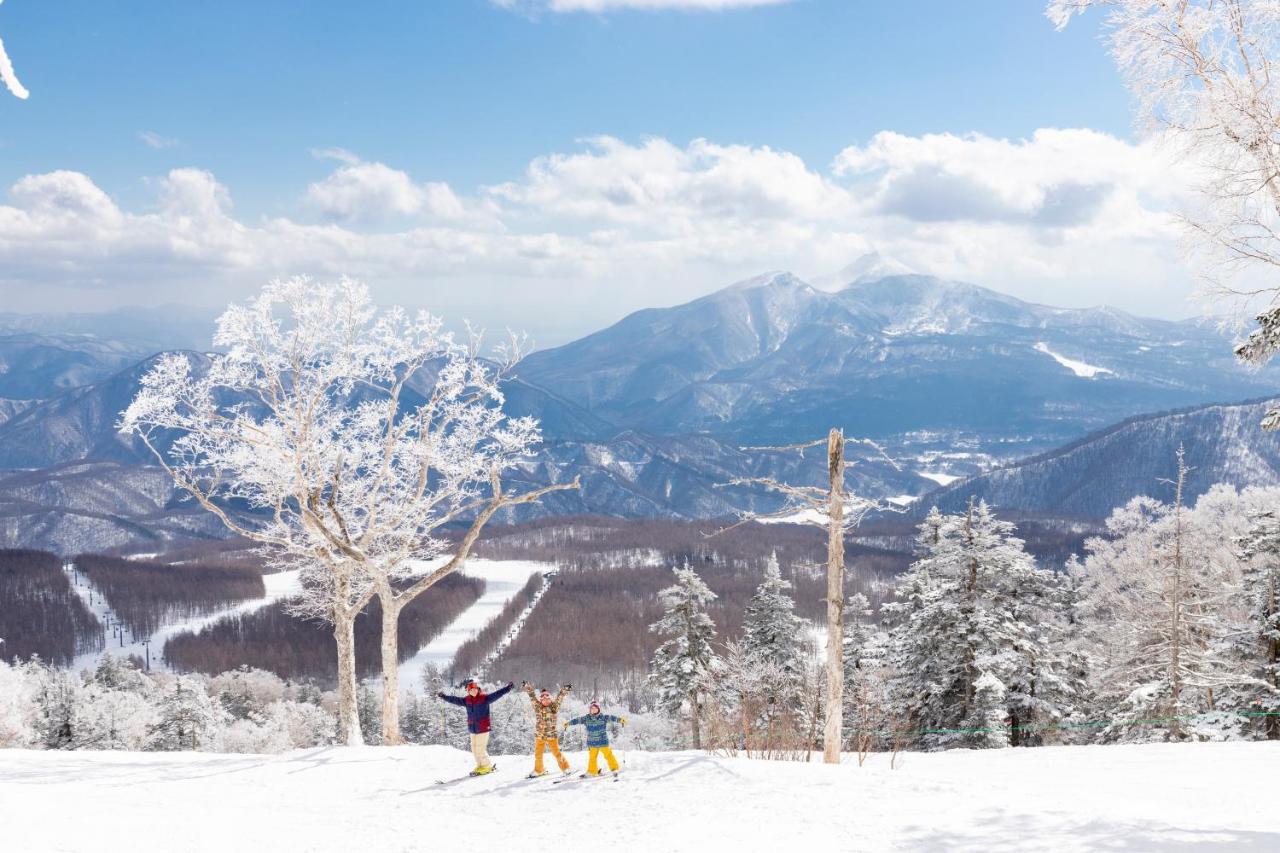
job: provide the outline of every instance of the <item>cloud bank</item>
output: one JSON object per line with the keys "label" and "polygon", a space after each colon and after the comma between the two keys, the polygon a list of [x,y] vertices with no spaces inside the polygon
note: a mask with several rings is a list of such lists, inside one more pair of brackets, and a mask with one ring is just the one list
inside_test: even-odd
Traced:
{"label": "cloud bank", "polygon": [[582,333],[637,307],[682,301],[765,269],[786,268],[815,279],[875,249],[918,270],[992,286],[1025,298],[1064,306],[1109,303],[1140,312],[1184,317],[1192,283],[1177,259],[1178,230],[1169,212],[1180,204],[1190,183],[1152,144],[1136,145],[1096,131],[1047,129],[1021,140],[942,134],[911,137],[886,131],[840,152],[829,165],[815,166],[792,152],[699,139],[682,145],[661,138],[630,142],[603,136],[533,159],[518,177],[466,190],[337,149],[312,152],[335,163],[327,176],[299,189],[285,216],[239,217],[233,211],[232,191],[204,169],[178,168],[153,181],[155,203],[127,211],[84,173],[61,171],[26,176],[13,184],[0,208],[0,287],[28,309],[71,289],[110,300],[163,299],[165,292],[245,293],[273,274],[356,275],[381,285],[389,298],[548,332],[551,338]]}

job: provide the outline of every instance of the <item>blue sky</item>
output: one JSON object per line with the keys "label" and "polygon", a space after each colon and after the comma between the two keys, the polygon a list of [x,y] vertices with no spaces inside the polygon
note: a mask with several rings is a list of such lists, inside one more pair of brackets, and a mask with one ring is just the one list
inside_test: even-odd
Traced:
{"label": "blue sky", "polygon": [[[678,302],[760,268],[797,267],[814,277],[869,248],[899,255],[934,239],[956,241],[956,249],[932,272],[976,278],[1024,297],[1089,302],[1146,262],[1151,234],[1143,230],[1133,264],[1101,272],[1063,268],[1063,230],[1021,236],[1062,256],[1001,275],[999,260],[966,248],[965,240],[1006,244],[1017,235],[965,236],[974,217],[960,214],[945,237],[920,225],[939,218],[906,214],[913,241],[897,240],[893,217],[821,198],[822,188],[759,219],[703,179],[729,171],[738,190],[759,172],[741,163],[766,150],[795,159],[806,174],[855,194],[834,164],[851,147],[865,149],[883,131],[911,141],[943,134],[1023,145],[1042,129],[1084,129],[1099,136],[1119,158],[1133,145],[1128,100],[1093,21],[1056,33],[1036,0],[889,3],[804,0],[717,11],[629,10],[556,13],[535,0],[514,11],[489,0],[365,0],[360,3],[222,0],[217,3],[6,0],[0,7],[0,34],[31,98],[0,97],[0,192],[32,176],[75,173],[85,181],[42,179],[8,199],[27,227],[11,233],[0,284],[13,306],[38,311],[58,293],[75,292],[89,308],[136,300],[217,300],[285,270],[253,259],[281,252],[260,231],[264,220],[279,220],[304,267],[312,238],[345,241],[445,227],[463,243],[475,234],[537,237],[536,251],[523,244],[502,269],[424,254],[390,267],[363,262],[381,250],[372,246],[334,258],[320,247],[313,272],[326,276],[350,268],[394,300],[432,302],[474,315],[513,303],[535,305],[558,287],[590,304],[578,329],[562,320],[545,324],[553,336],[570,333],[645,303],[615,282],[665,281],[646,295],[658,301]],[[618,165],[658,139],[693,161],[672,166],[695,187],[678,208],[689,220],[677,235],[663,231],[671,199],[631,198],[625,211],[575,203],[571,193],[596,191],[577,179],[551,193],[534,192],[530,166],[540,158],[589,154],[599,136],[626,145],[587,164],[603,185],[654,172],[653,162]],[[85,195],[118,233],[91,258],[62,259],[36,234],[49,198]],[[453,215],[422,201],[393,201],[386,215],[370,215],[376,200],[335,207],[310,188],[356,163],[366,172],[338,175],[345,182],[404,180],[411,194],[442,187],[459,202]],[[173,238],[173,218],[220,209],[228,241],[251,241],[217,258],[214,246],[197,246],[200,264],[140,256]],[[1145,283],[1121,307],[1175,315],[1189,284],[1183,278],[1168,293]],[[516,269],[519,257],[572,252],[558,241],[594,234],[591,260]],[[804,227],[774,253],[738,252],[727,245],[762,229],[792,229]],[[911,164],[914,187],[943,172],[981,181],[977,165],[951,167],[945,151]],[[858,167],[854,183],[905,168],[894,153]],[[1126,189],[1149,214],[1162,208],[1144,184]],[[1127,167],[1116,161],[1081,185],[1104,186]],[[695,139],[745,155],[690,153]],[[73,227],[58,210],[58,227],[103,229],[77,212]],[[1029,210],[1017,187],[1004,187],[1001,198]],[[743,195],[777,200],[775,183]],[[977,218],[1008,230],[1013,219],[1000,214]],[[903,259],[915,269],[939,262],[933,255]],[[1041,181],[1041,196],[1069,179],[1059,175]],[[864,182],[860,191],[885,196],[896,189]],[[709,194],[719,199],[712,215],[698,212]],[[320,149],[343,149],[337,159],[313,155]],[[1179,278],[1172,264],[1152,274]],[[448,295],[473,290],[473,303]]]}
{"label": "blue sky", "polygon": [[[1122,135],[1130,132],[1127,98],[1094,30],[1084,25],[1056,33],[1034,0],[876,2],[805,0],[743,11],[517,15],[483,0],[363,0],[357,3],[308,0],[222,0],[212,3],[9,0],[0,10],[0,29],[34,99],[0,101],[3,178],[58,168],[81,168],[111,192],[129,192],[141,173],[198,162],[235,187],[238,204],[270,210],[279,192],[324,171],[305,156],[309,148],[339,146],[435,179],[470,185],[515,176],[535,155],[564,148],[580,137],[608,134],[630,140],[656,135],[680,142],[699,137],[785,149],[822,164],[848,144],[889,128],[905,134],[946,131],[1020,137],[1040,127],[1089,127]],[[171,150],[151,151],[136,136],[144,129],[181,142]]]}

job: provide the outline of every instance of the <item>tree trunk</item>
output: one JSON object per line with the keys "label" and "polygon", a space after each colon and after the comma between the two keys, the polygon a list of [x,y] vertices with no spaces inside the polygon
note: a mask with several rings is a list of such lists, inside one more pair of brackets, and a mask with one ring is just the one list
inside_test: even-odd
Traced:
{"label": "tree trunk", "polygon": [[694,750],[701,750],[700,713],[700,704],[696,690],[691,697],[692,712],[691,719],[693,746]]}
{"label": "tree trunk", "polygon": [[361,732],[357,704],[357,685],[355,655],[354,624],[355,613],[336,612],[334,616],[334,635],[337,647],[338,679],[339,740],[348,746],[360,746],[365,743]]}
{"label": "tree trunk", "polygon": [[400,726],[399,697],[398,620],[402,604],[394,599],[388,586],[385,594],[380,589],[379,596],[382,612],[381,643],[382,683],[382,745],[403,745]]}
{"label": "tree trunk", "polygon": [[844,562],[844,496],[843,489],[845,473],[844,456],[845,443],[842,431],[833,428],[829,433],[828,451],[830,490],[828,512],[827,619],[826,714],[824,737],[824,763],[840,763],[843,720],[843,611],[844,601],[843,584]]}

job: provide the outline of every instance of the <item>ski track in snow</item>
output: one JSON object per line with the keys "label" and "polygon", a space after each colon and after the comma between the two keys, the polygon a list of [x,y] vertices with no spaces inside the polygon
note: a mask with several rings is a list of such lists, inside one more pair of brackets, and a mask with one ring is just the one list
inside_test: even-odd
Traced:
{"label": "ski track in snow", "polygon": [[[1280,743],[1193,743],[900,753],[892,770],[888,754],[871,754],[862,768],[851,755],[840,765],[724,758],[701,753],[620,752],[625,767],[618,783],[591,780],[565,785],[522,778],[532,764],[529,756],[498,756],[496,774],[441,787],[434,780],[459,778],[472,766],[469,754],[449,747],[326,748],[269,756],[184,753],[131,753],[0,750],[0,810],[6,850],[57,853],[126,849],[133,853],[217,853],[245,849],[281,851],[427,851],[479,837],[483,844],[558,850],[659,851],[957,851],[961,853],[1076,853],[1080,851],[1280,851],[1280,815],[1269,780],[1280,762]],[[565,752],[576,772],[585,764],[582,752]]]}
{"label": "ski track in snow", "polygon": [[[418,686],[423,665],[429,662],[447,670],[461,645],[487,625],[519,591],[533,574],[556,570],[555,564],[527,561],[497,561],[475,559],[466,561],[461,573],[485,580],[484,593],[436,638],[401,664],[401,682],[407,687]],[[163,624],[149,638],[152,668],[168,668],[161,657],[165,640],[184,631],[196,632],[229,616],[251,613],[299,591],[299,572],[295,570],[264,575],[265,596],[221,609],[206,615],[189,617]],[[117,631],[109,627],[121,623],[104,596],[82,572],[77,576],[69,562],[62,566],[75,592],[103,626],[104,650],[77,654],[71,667],[73,671],[94,667],[105,652],[120,657],[135,655],[146,658],[146,643],[121,626]],[[524,611],[498,648],[504,648],[515,636],[532,610],[532,606]],[[415,565],[415,574],[422,574],[443,563],[447,556]]]}
{"label": "ski track in snow", "polygon": [[[73,671],[94,667],[105,652],[117,657],[135,656],[146,659],[147,645],[142,638],[133,635],[122,624],[115,633],[110,626],[121,624],[104,596],[82,572],[77,575],[70,562],[64,563],[63,568],[73,589],[102,625],[105,645],[102,650],[77,655],[71,667]],[[297,592],[299,588],[299,570],[263,575],[265,597],[241,602],[205,615],[194,616],[163,624],[150,636],[150,660],[152,668],[168,669],[162,657],[164,644],[171,636],[188,631],[195,632],[228,616],[251,613]]]}
{"label": "ski track in snow", "polygon": [[1080,361],[1067,358],[1051,351],[1045,342],[1039,342],[1034,347],[1035,351],[1048,355],[1061,365],[1072,371],[1077,377],[1092,379],[1102,374],[1114,374],[1112,370],[1096,366]]}
{"label": "ski track in snow", "polygon": [[[443,631],[429,643],[400,664],[400,679],[402,687],[415,690],[421,683],[421,676],[424,665],[430,663],[447,672],[460,646],[475,635],[489,623],[523,587],[534,573],[557,570],[554,564],[529,561],[497,561],[478,559],[468,559],[461,570],[461,574],[485,580],[485,588],[480,598],[464,611]],[[527,610],[512,630],[517,633],[528,614]],[[419,572],[424,572],[438,563],[423,563]]]}

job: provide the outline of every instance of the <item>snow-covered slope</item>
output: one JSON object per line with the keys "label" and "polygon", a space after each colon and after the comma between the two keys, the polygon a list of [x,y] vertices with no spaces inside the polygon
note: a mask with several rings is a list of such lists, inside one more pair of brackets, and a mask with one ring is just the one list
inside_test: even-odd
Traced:
{"label": "snow-covered slope", "polygon": [[[526,757],[498,756],[498,773],[441,787],[433,781],[463,776],[471,765],[469,754],[446,747],[330,748],[272,756],[0,750],[0,813],[6,850],[52,852],[127,849],[132,853],[202,851],[422,851],[454,848],[638,851],[981,851],[1272,851],[1280,849],[1280,818],[1271,784],[1280,753],[1277,742],[1015,749],[899,755],[893,770],[886,755],[873,755],[861,769],[850,756],[842,766],[723,758],[699,753],[625,753],[621,780],[594,779],[559,785],[522,779],[532,762]],[[570,762],[581,769],[584,756],[570,752]]]}
{"label": "snow-covered slope", "polygon": [[1184,448],[1191,469],[1186,490],[1188,500],[1193,500],[1219,481],[1239,487],[1280,485],[1280,434],[1259,428],[1262,418],[1275,400],[1229,405],[1213,405],[1184,411],[1135,418],[1053,451],[961,481],[946,484],[915,504],[921,514],[936,505],[946,511],[959,511],[973,495],[1001,509],[1103,518],[1133,496],[1142,495],[1170,501],[1176,450]]}
{"label": "snow-covered slope", "polygon": [[88,577],[75,572],[70,562],[63,566],[72,588],[103,627],[104,646],[102,650],[83,653],[76,657],[71,667],[74,671],[94,667],[104,654],[120,657],[134,656],[148,661],[153,668],[169,669],[162,653],[166,642],[172,637],[185,632],[196,632],[225,618],[251,613],[284,598],[297,594],[300,590],[299,569],[264,575],[265,597],[242,602],[205,614],[165,621],[148,637],[134,636],[115,614],[104,595],[97,589]]}
{"label": "snow-covered slope", "polygon": [[442,670],[447,670],[460,646],[486,626],[520,590],[534,573],[554,571],[554,564],[525,561],[501,561],[470,559],[465,565],[461,573],[485,580],[484,593],[450,625],[427,645],[400,664],[401,685],[417,689],[424,665],[431,664]]}

